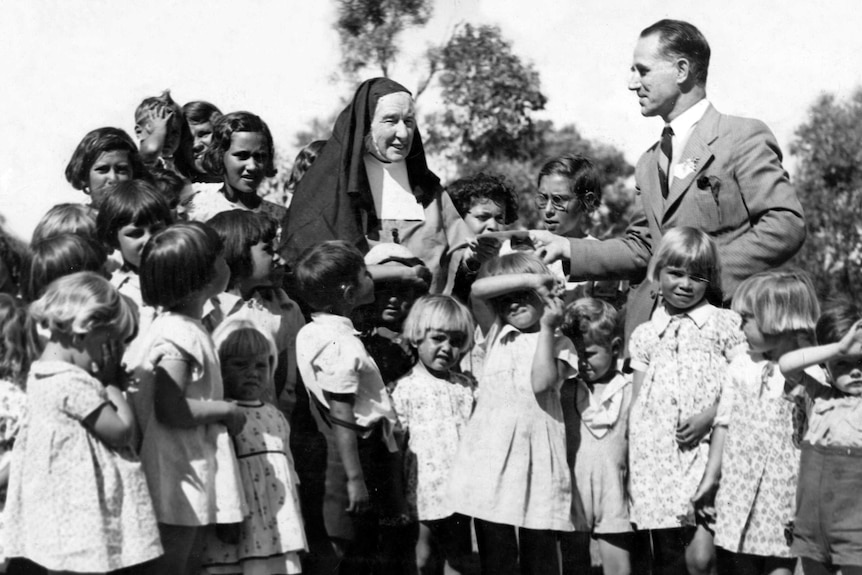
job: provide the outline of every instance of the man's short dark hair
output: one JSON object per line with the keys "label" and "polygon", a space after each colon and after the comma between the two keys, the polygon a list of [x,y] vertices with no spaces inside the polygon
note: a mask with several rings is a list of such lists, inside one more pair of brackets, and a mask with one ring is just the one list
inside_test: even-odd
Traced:
{"label": "man's short dark hair", "polygon": [[658,33],[664,54],[669,57],[676,58],[682,57],[689,61],[691,70],[696,82],[702,85],[706,84],[711,51],[708,42],[698,28],[688,22],[677,20],[663,19],[644,29],[640,34],[642,38]]}

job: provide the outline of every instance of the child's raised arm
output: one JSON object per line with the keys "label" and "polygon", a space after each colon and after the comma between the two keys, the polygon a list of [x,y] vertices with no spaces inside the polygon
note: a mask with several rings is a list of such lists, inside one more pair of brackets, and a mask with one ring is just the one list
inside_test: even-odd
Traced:
{"label": "child's raised arm", "polygon": [[472,287],[471,296],[481,299],[489,299],[513,292],[529,290],[544,291],[551,291],[555,285],[557,280],[554,276],[547,274],[520,273],[516,274],[506,274],[481,278],[475,281]]}
{"label": "child's raised arm", "polygon": [[543,314],[540,321],[539,339],[531,367],[531,381],[533,392],[539,394],[553,388],[560,380],[558,360],[555,356],[555,335],[556,329],[562,321],[564,315],[562,303],[558,297],[545,293]]}
{"label": "child's raised arm", "polygon": [[161,155],[171,120],[174,112],[167,106],[160,106],[149,111],[147,119],[140,135],[140,155],[145,164],[151,165],[156,162]]}
{"label": "child's raised arm", "polygon": [[789,379],[800,374],[806,367],[822,364],[842,356],[862,356],[862,320],[855,322],[840,341],[818,346],[802,348],[784,354],[779,360],[778,365],[783,375]]}
{"label": "child's raised arm", "polygon": [[185,390],[190,378],[190,366],[187,361],[179,358],[163,358],[155,368],[155,384],[154,407],[157,420],[165,426],[180,428],[191,428],[206,424],[219,422],[225,424],[232,435],[239,433],[243,428],[245,417],[241,410],[233,403],[225,401],[196,400],[185,397]]}

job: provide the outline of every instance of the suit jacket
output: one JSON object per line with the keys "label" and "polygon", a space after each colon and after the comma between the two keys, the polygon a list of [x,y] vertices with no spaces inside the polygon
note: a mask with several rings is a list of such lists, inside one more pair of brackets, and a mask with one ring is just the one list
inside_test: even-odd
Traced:
{"label": "suit jacket", "polygon": [[[729,302],[737,285],[748,276],[781,265],[798,251],[806,237],[802,207],[781,163],[782,155],[773,134],[762,121],[720,114],[710,105],[696,125],[674,168],[674,176],[667,199],[662,197],[657,168],[659,145],[658,141],[642,155],[636,167],[637,191],[641,212],[634,217],[624,237],[600,241],[571,240],[571,276],[575,279],[618,278],[639,282],[643,279],[649,261],[665,230],[679,226],[697,227],[708,233],[717,242],[722,269],[722,288],[725,302]],[[627,302],[626,335],[649,318],[656,301],[657,287],[647,281],[632,289]]]}

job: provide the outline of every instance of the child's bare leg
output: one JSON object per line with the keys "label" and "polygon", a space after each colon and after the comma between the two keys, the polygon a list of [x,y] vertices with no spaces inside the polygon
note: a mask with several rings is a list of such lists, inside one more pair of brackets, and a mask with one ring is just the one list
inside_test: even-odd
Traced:
{"label": "child's bare leg", "polygon": [[424,575],[426,569],[430,564],[434,563],[433,558],[433,553],[434,549],[433,542],[433,537],[430,529],[425,525],[420,522],[418,536],[415,549],[417,567],[420,573]]}
{"label": "child's bare leg", "polygon": [[703,525],[698,525],[691,541],[686,547],[685,556],[687,569],[690,575],[716,575],[716,553],[712,535]]}
{"label": "child's bare leg", "polygon": [[818,561],[807,557],[802,557],[801,560],[804,575],[834,575],[837,570],[829,567]]}
{"label": "child's bare leg", "polygon": [[596,534],[603,568],[604,575],[631,575],[631,561],[630,557],[632,545],[632,534],[628,533],[622,533],[618,534]]}
{"label": "child's bare leg", "polygon": [[765,561],[765,567],[763,573],[766,575],[793,575],[797,561],[795,558],[790,559],[786,558],[767,558]]}

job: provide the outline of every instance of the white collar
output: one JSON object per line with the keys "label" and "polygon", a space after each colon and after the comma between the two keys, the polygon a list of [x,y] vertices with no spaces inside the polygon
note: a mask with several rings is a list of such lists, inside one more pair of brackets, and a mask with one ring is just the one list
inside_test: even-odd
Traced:
{"label": "white collar", "polygon": [[668,124],[673,130],[675,137],[687,140],[687,136],[694,126],[704,115],[710,104],[708,100],[705,98],[700,100],[682,113]]}
{"label": "white collar", "polygon": [[334,328],[339,331],[346,332],[355,335],[360,334],[355,329],[354,325],[351,319],[347,317],[333,314],[328,312],[311,312],[311,318],[314,323]]}
{"label": "white collar", "polygon": [[[688,316],[699,329],[703,327],[708,319],[718,308],[704,301],[694,308],[681,313],[680,316]],[[674,316],[671,316],[662,304],[653,313],[651,320],[659,329],[659,332],[663,332],[667,327]]]}
{"label": "white collar", "polygon": [[[618,371],[613,378],[602,391],[601,396],[598,400],[598,404],[603,404],[612,398],[622,390],[630,383],[630,379]],[[588,384],[579,377],[577,382],[589,392],[590,390]]]}

